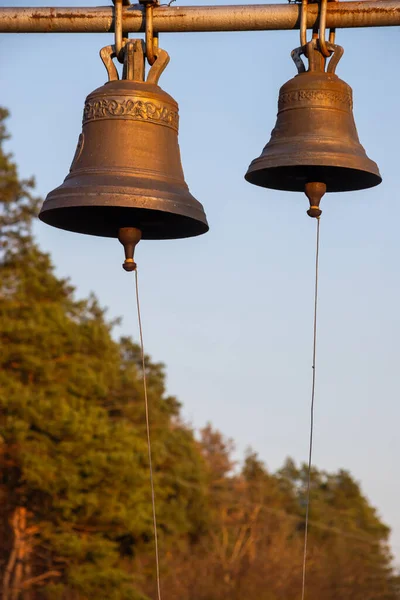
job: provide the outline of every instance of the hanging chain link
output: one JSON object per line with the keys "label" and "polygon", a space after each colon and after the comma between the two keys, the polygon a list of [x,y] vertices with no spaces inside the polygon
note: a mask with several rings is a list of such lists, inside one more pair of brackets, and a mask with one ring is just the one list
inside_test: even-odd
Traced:
{"label": "hanging chain link", "polygon": [[120,63],[124,63],[124,48],[127,42],[129,37],[128,32],[124,37],[123,24],[123,6],[130,6],[130,0],[113,0],[114,6],[114,37],[115,55]]}
{"label": "hanging chain link", "polygon": [[145,10],[145,16],[146,26],[145,35],[146,53],[146,57],[150,65],[153,65],[156,59],[157,50],[158,46],[158,33],[154,34],[153,22],[153,18],[154,2],[150,3],[146,3]]}
{"label": "hanging chain link", "polygon": [[[318,37],[319,41],[320,49],[324,57],[328,58],[331,55],[332,51],[328,48],[326,38],[326,22],[327,12],[328,0],[321,0],[320,9],[319,33]],[[335,29],[330,29],[329,38],[329,43],[334,44],[335,43],[336,31]]]}
{"label": "hanging chain link", "polygon": [[[154,33],[153,16],[154,7],[159,5],[158,0],[140,0],[140,4],[144,5],[145,11],[145,37],[146,57],[150,67],[155,63],[157,56],[159,47],[158,40],[159,37],[158,32]],[[114,6],[114,39],[115,55],[120,63],[124,63],[124,49],[129,38],[128,32],[124,36],[123,25],[123,6],[130,6],[130,0],[113,0]]]}
{"label": "hanging chain link", "polygon": [[153,15],[154,7],[160,6],[158,0],[139,0],[140,4],[144,5],[145,9],[145,34],[146,56],[147,60],[150,65],[153,65],[156,60],[159,45],[158,44],[158,33],[154,33],[153,19]]}
{"label": "hanging chain link", "polygon": [[[333,50],[330,48],[326,39],[326,22],[328,1],[338,1],[336,0],[320,0],[318,1],[320,12],[318,31],[312,37],[318,42],[320,51],[325,58],[327,58],[331,56]],[[309,0],[301,0],[300,25],[300,41],[302,49],[307,47],[307,24],[308,8]],[[336,32],[336,28],[331,28],[329,34],[329,44],[335,44]]]}
{"label": "hanging chain link", "polygon": [[305,47],[307,43],[307,24],[308,0],[302,0],[301,7],[300,33],[300,41],[301,47]]}

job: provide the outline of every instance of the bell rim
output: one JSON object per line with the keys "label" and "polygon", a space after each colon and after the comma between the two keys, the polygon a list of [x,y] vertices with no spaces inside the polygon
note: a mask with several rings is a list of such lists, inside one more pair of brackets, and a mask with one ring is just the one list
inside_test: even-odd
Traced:
{"label": "bell rim", "polygon": [[[79,216],[79,212],[90,209],[112,209],[115,207],[100,207],[91,206],[87,207],[66,207],[58,209],[42,209],[38,216],[41,221],[46,224],[71,233],[90,235],[97,237],[118,238],[118,227],[112,229],[100,228],[96,228],[76,227],[76,225],[68,226],[63,215],[60,214],[73,211],[75,216]],[[202,221],[193,217],[149,209],[156,213],[160,213],[164,219],[166,214],[174,217],[180,222],[173,231],[167,227],[163,230],[166,233],[155,233],[148,227],[142,227],[142,240],[166,240],[183,239],[201,236],[209,231],[209,226],[206,219]],[[124,224],[121,226],[136,226],[136,220],[132,219],[132,223]],[[55,212],[62,222],[62,225],[58,220],[54,220]]]}
{"label": "bell rim", "polygon": [[[300,163],[294,163],[289,160],[280,160],[278,165],[271,164],[260,168],[255,168],[261,163],[266,161],[260,157],[253,160],[244,176],[245,180],[250,183],[259,187],[281,191],[299,192],[303,192],[305,184],[311,181],[321,181],[327,184],[327,188],[326,193],[338,193],[356,191],[360,191],[364,189],[370,189],[382,183],[382,177],[376,163],[367,157],[367,161],[372,165],[370,169],[354,166],[350,167],[344,164],[332,164],[332,160],[321,158],[316,165],[313,161],[308,162],[304,160]],[[355,177],[352,184],[341,185],[340,172],[350,177],[351,173],[364,175],[364,179],[357,183],[357,178]],[[287,173],[288,168],[294,172],[288,177],[286,173],[285,182],[281,184],[274,182],[274,178],[285,169]],[[318,170],[325,170],[329,175],[333,175],[337,184],[333,185],[318,174]],[[295,175],[295,171],[306,168],[310,169],[315,169],[316,176],[312,177],[307,174],[301,176]],[[364,165],[366,161],[364,158]]]}
{"label": "bell rim", "polygon": [[[48,194],[43,204],[38,216],[41,221],[57,228],[72,232],[111,238],[117,237],[119,227],[133,226],[142,229],[142,239],[181,239],[205,234],[209,229],[206,215],[202,204],[187,191],[186,196],[188,203],[182,202],[182,195],[177,195],[177,199],[153,195],[136,194],[136,206],[132,206],[132,200],[135,196],[130,189],[129,195],[125,193],[96,192],[72,192],[66,189],[63,193],[58,192],[56,197],[51,197],[61,186]],[[157,215],[167,222],[161,226],[154,225]],[[84,224],[88,222],[91,212],[95,226],[87,228]],[[108,199],[109,203],[98,204],[102,197]],[[101,212],[103,218],[99,220],[96,211]],[[118,204],[113,204],[113,199],[118,196]],[[112,226],[112,224],[118,220],[120,225]],[[102,226],[103,222],[111,225]]]}

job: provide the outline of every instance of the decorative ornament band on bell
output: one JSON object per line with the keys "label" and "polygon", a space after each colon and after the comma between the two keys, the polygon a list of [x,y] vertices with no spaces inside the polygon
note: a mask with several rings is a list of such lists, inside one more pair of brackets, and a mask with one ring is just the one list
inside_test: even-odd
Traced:
{"label": "decorative ornament band on bell", "polygon": [[[333,54],[325,71],[325,61],[320,52],[317,40],[313,40],[307,46],[293,51],[292,56],[300,72],[281,87],[279,95],[277,120],[269,141],[264,148],[261,155],[252,161],[245,176],[246,180],[255,185],[278,190],[293,191],[304,191],[307,184],[314,182],[325,185],[327,192],[341,192],[365,189],[378,185],[382,181],[377,164],[369,159],[359,140],[353,115],[353,100],[351,87],[335,74],[335,69],[343,51],[342,47],[329,43],[327,44]],[[307,72],[299,55],[306,53],[309,59],[309,69]]]}
{"label": "decorative ornament band on bell", "polygon": [[59,228],[75,232],[117,238],[120,228],[137,228],[142,232],[142,239],[170,239],[196,236],[209,231],[203,207],[190,193],[184,178],[178,142],[178,106],[175,100],[158,86],[158,80],[170,59],[164,50],[158,49],[156,59],[144,82],[145,65],[142,40],[129,40],[126,46],[123,78],[119,81],[117,71],[112,60],[115,56],[113,46],[104,47],[100,53],[109,75],[109,81],[88,95],[85,103],[82,130],[70,171],[62,185],[48,194],[39,216],[42,221]]}

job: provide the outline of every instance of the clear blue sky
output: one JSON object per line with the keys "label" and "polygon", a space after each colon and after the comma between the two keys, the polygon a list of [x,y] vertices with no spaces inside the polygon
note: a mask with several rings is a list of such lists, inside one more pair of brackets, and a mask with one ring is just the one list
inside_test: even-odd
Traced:
{"label": "clear blue sky", "polygon": [[[169,52],[172,60],[159,82],[180,104],[180,145],[185,176],[193,194],[205,205],[211,232],[191,240],[142,242],[138,248],[146,351],[167,365],[168,389],[183,402],[183,416],[198,429],[208,421],[235,440],[239,457],[250,444],[273,471],[290,455],[298,462],[307,459],[310,396],[315,222],[306,215],[307,201],[303,195],[262,190],[245,182],[243,176],[250,161],[259,154],[275,122],[278,88],[296,73],[289,52],[299,44],[297,31],[256,33],[162,34],[159,44]],[[350,469],[393,532],[393,548],[400,562],[400,483],[398,466],[400,453],[399,278],[400,237],[399,168],[399,97],[398,58],[399,28],[338,31],[337,42],[346,48],[337,73],[354,88],[355,116],[360,138],[370,157],[378,162],[384,180],[382,186],[363,192],[328,195],[322,205],[320,309],[314,464],[326,470]],[[61,183],[68,171],[78,138],[85,95],[106,81],[106,73],[97,53],[102,46],[112,43],[112,35],[41,35],[4,35],[0,37],[0,103],[11,110],[9,149],[14,152],[22,176],[35,175],[41,196]],[[133,279],[121,269],[122,249],[117,241],[62,232],[37,222],[36,231],[42,247],[51,253],[59,276],[70,276],[80,297],[94,291],[113,317],[121,315],[124,321],[116,333],[137,336]],[[98,5],[100,0],[25,0],[14,5]]]}

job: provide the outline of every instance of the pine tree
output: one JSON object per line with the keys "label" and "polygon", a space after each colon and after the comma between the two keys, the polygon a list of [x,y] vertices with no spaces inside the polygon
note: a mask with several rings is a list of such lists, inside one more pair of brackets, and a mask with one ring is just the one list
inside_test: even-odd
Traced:
{"label": "pine tree", "polygon": [[[2,231],[0,265],[0,419],[3,467],[1,488],[3,530],[10,542],[2,551],[3,600],[15,600],[21,593],[25,599],[39,598],[93,598],[115,600],[139,599],[143,595],[138,591],[147,581],[146,559],[152,547],[152,524],[146,440],[144,428],[140,349],[127,338],[118,343],[111,336],[112,325],[94,297],[77,302],[70,282],[55,276],[49,256],[41,251],[32,236],[32,220],[38,211],[38,200],[32,194],[34,181],[20,181],[11,156],[5,154],[1,145],[0,158],[0,226]],[[155,431],[155,464],[160,526],[165,535],[194,533],[201,524],[198,489],[201,485],[201,460],[192,432],[179,422],[179,406],[175,399],[166,396],[163,367],[147,358],[149,397]],[[8,113],[2,110],[1,144],[7,138],[3,123]],[[140,571],[133,563],[141,550]]]}
{"label": "pine tree", "polygon": [[[3,600],[145,600],[156,597],[153,532],[140,347],[127,336],[116,342],[112,335],[113,324],[94,297],[78,301],[70,281],[55,276],[50,257],[40,250],[31,232],[40,202],[34,195],[34,179],[21,181],[11,155],[4,153],[6,111],[0,109],[0,534],[0,594]],[[272,474],[254,452],[249,451],[240,470],[233,459],[233,443],[208,424],[200,433],[200,440],[182,420],[179,401],[166,393],[164,365],[145,357],[152,435],[154,472],[164,600],[296,600],[300,595],[307,469],[288,460],[280,471]],[[400,600],[399,579],[393,571],[388,543],[389,531],[348,472],[327,473],[312,469],[307,600]]]}

